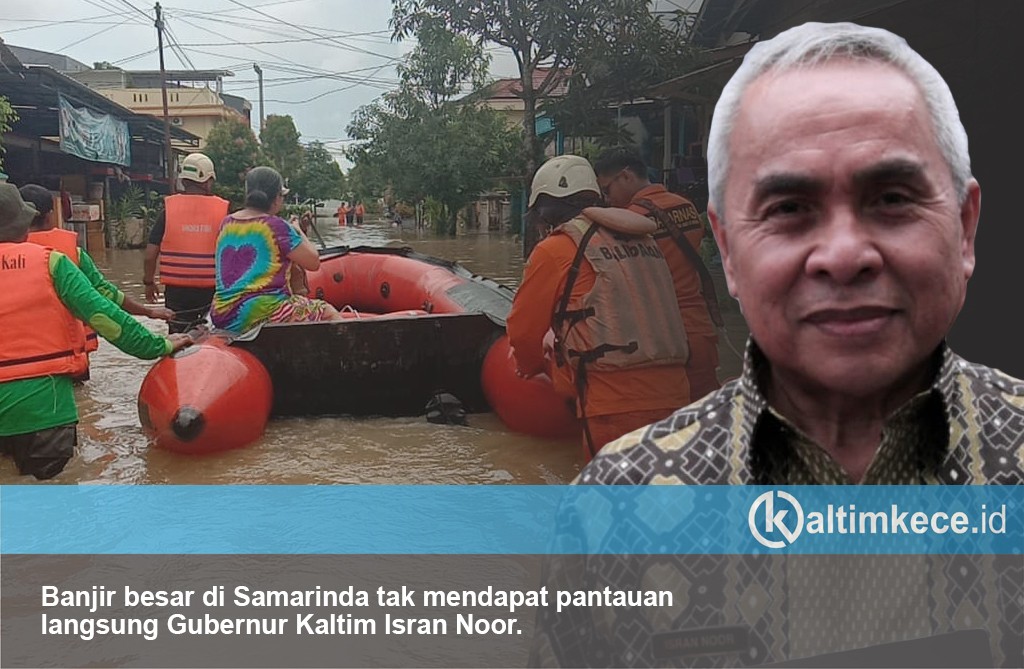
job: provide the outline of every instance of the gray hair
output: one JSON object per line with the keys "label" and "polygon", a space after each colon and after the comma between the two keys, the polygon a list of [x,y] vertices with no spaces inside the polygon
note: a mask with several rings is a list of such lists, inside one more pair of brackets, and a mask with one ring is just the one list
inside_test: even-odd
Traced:
{"label": "gray hair", "polygon": [[811,22],[787,30],[771,39],[757,44],[748,52],[739,68],[724,88],[714,111],[709,135],[707,160],[710,201],[722,217],[729,164],[730,137],[739,113],[741,100],[747,88],[760,76],[770,70],[781,71],[816,65],[839,59],[852,59],[888,64],[898,69],[915,82],[925,101],[930,114],[937,143],[950,169],[954,186],[961,201],[966,195],[966,185],[971,176],[968,139],[950,89],[936,69],[908,45],[904,39],[886,30],[861,26],[851,23],[819,23]]}

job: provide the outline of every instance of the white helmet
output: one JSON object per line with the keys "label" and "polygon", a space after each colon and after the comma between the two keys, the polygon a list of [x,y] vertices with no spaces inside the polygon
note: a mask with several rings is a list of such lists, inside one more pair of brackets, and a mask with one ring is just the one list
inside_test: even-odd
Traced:
{"label": "white helmet", "polygon": [[546,194],[553,197],[561,198],[585,191],[592,191],[600,196],[600,190],[595,173],[589,162],[583,157],[572,155],[560,155],[552,158],[545,162],[537,171],[532,182],[529,206],[533,206],[539,194]]}
{"label": "white helmet", "polygon": [[179,171],[179,178],[183,180],[187,179],[197,183],[204,183],[210,179],[216,179],[216,176],[213,162],[207,155],[200,153],[191,153],[183,159]]}

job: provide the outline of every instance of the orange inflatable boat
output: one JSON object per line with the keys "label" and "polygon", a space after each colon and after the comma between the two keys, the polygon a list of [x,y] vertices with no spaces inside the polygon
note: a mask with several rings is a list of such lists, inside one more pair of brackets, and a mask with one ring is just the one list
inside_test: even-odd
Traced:
{"label": "orange inflatable boat", "polygon": [[307,275],[311,296],[329,301],[347,317],[343,322],[270,324],[236,338],[215,336],[156,364],[145,379],[139,397],[139,416],[144,429],[157,446],[184,453],[203,453],[247,446],[262,434],[269,416],[364,415],[421,415],[430,399],[443,392],[456,396],[468,412],[494,411],[510,429],[542,437],[563,437],[579,433],[575,418],[545,377],[518,379],[503,329],[514,296],[511,290],[451,262],[413,252],[409,248],[341,247],[321,250],[321,269]]}

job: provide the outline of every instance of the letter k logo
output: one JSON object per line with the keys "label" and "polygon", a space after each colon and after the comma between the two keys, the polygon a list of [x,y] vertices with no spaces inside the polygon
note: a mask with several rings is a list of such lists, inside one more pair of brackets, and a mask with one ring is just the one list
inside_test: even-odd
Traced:
{"label": "letter k logo", "polygon": [[[748,515],[748,526],[755,539],[761,544],[769,548],[780,549],[793,544],[802,532],[804,521],[804,515],[802,507],[796,498],[784,491],[768,491],[758,496],[751,505]],[[789,515],[790,509],[782,508],[776,511],[776,496],[782,501],[787,503],[795,513],[795,523],[786,524],[786,519]],[[759,511],[764,508],[764,533],[758,526]],[[776,533],[781,534],[783,539],[771,539],[764,535],[772,535]]]}

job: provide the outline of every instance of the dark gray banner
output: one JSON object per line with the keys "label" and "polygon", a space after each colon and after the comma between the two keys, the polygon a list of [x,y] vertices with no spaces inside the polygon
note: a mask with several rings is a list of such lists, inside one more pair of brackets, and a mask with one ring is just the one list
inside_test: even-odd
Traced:
{"label": "dark gray banner", "polygon": [[601,666],[1024,666],[1024,557],[954,556],[253,556],[4,556],[0,573],[0,663],[5,667],[340,667],[373,666],[415,667]]}

